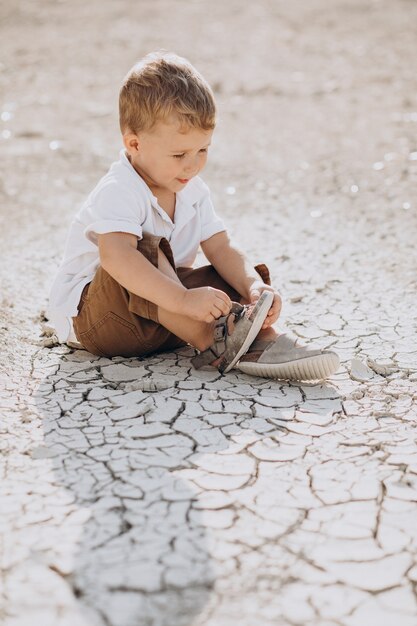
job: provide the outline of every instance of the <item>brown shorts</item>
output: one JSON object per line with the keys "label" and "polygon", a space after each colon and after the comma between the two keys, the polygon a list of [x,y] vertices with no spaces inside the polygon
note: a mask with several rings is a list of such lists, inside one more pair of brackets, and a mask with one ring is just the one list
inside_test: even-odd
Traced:
{"label": "brown shorts", "polygon": [[[153,303],[125,289],[99,265],[93,280],[85,286],[80,299],[77,316],[73,318],[74,328],[77,339],[86,350],[100,356],[143,356],[157,352],[168,351],[186,345],[184,341],[169,331],[158,322],[158,307]],[[189,289],[205,286],[210,286],[226,292],[232,301],[240,301],[241,297],[217,272],[211,265],[194,269],[185,267],[176,268],[169,243],[165,238],[145,233],[136,247],[154,266],[158,268],[158,247],[163,252],[176,272],[181,283]],[[270,284],[268,268],[262,264],[255,268],[265,283]]]}

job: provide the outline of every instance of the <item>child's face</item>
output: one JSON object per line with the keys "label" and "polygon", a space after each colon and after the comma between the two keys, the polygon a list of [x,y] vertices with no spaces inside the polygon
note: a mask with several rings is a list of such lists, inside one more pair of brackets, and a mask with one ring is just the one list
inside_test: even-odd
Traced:
{"label": "child's face", "polygon": [[206,163],[208,149],[213,131],[206,131],[194,128],[185,129],[179,125],[177,120],[170,122],[158,122],[149,132],[142,132],[137,135],[129,134],[124,136],[124,143],[131,160],[132,165],[145,181],[154,193],[161,191],[177,192],[184,188],[187,183],[202,170]]}

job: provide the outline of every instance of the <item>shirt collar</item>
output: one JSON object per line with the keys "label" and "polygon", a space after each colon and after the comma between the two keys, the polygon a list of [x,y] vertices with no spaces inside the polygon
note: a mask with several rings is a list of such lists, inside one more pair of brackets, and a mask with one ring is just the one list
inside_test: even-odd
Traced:
{"label": "shirt collar", "polygon": [[193,206],[197,204],[201,199],[203,194],[201,186],[202,187],[200,179],[197,177],[191,180],[182,190],[177,193],[177,200],[180,199],[181,203],[186,204]]}

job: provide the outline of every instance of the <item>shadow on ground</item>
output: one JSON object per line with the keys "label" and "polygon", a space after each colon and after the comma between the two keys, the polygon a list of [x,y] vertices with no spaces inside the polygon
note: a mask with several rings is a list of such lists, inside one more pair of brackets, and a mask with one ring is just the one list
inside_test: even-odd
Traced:
{"label": "shadow on ground", "polygon": [[[95,358],[83,351],[69,352],[62,347],[54,351],[40,351],[38,366],[45,374],[36,394],[36,405],[43,419],[44,444],[33,452],[34,458],[50,458],[53,464],[54,484],[68,493],[66,513],[61,523],[62,542],[50,567],[68,582],[88,622],[116,626],[187,626],[198,622],[216,601],[216,582],[228,577],[230,569],[227,554],[234,539],[224,533],[235,532],[236,544],[246,542],[246,553],[256,552],[258,531],[242,513],[256,517],[257,510],[248,511],[238,495],[262,485],[258,506],[261,517],[271,515],[275,530],[261,540],[274,546],[276,538],[304,520],[305,512],[297,507],[279,509],[280,487],[275,494],[259,475],[259,465],[268,466],[266,482],[271,482],[271,471],[280,471],[303,453],[302,436],[292,432],[290,443],[280,442],[297,405],[303,400],[300,388],[233,374],[221,378],[217,372],[190,372],[189,349],[147,360]],[[340,401],[335,393],[333,409]]]}

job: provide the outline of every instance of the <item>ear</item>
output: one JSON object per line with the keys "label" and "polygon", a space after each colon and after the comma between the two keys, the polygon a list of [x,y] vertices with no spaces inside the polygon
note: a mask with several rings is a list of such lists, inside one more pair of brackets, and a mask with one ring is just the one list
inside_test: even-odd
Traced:
{"label": "ear", "polygon": [[139,144],[140,146],[139,137],[135,134],[131,133],[127,133],[123,135],[123,143],[129,155],[133,156],[137,154],[139,150]]}

